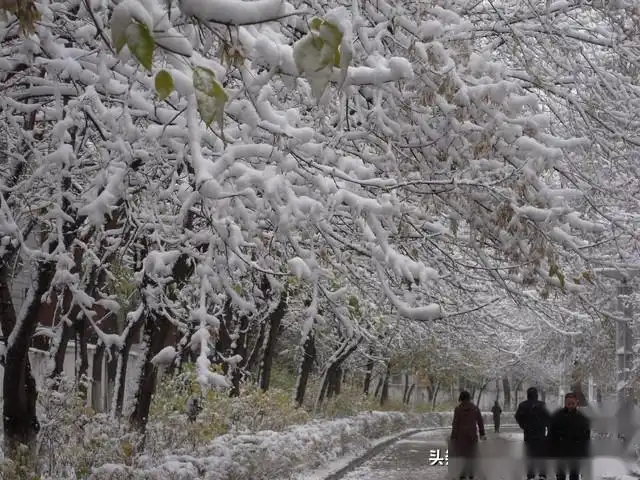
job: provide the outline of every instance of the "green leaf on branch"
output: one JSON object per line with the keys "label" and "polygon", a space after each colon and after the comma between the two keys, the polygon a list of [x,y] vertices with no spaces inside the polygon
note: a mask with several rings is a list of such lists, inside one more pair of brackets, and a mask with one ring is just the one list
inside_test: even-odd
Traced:
{"label": "green leaf on branch", "polygon": [[553,264],[552,264],[549,269],[549,277],[557,277],[559,281],[560,287],[563,291],[565,288],[565,278],[564,274],[560,271],[557,265]]}
{"label": "green leaf on branch", "polygon": [[221,84],[216,80],[214,72],[208,68],[202,67],[195,67],[193,70],[193,81],[200,114],[203,121],[209,127],[215,120],[222,126],[224,111],[224,107],[228,99],[228,96]]}
{"label": "green leaf on branch", "polygon": [[328,21],[318,18],[313,18],[309,25],[310,29],[309,33],[294,45],[294,58],[298,71],[310,82],[314,96],[318,98],[322,95],[331,78],[333,68],[338,66],[343,72],[343,81],[346,76],[346,72],[352,56],[350,49],[343,45],[343,35],[338,26]]}
{"label": "green leaf on branch", "polygon": [[160,100],[165,100],[171,94],[174,89],[174,84],[173,79],[170,73],[165,70],[161,70],[155,77],[155,88]]}
{"label": "green leaf on branch", "polygon": [[145,69],[151,70],[153,61],[153,51],[155,46],[155,42],[148,27],[144,24],[136,22],[129,25],[126,30],[126,44],[131,52]]}

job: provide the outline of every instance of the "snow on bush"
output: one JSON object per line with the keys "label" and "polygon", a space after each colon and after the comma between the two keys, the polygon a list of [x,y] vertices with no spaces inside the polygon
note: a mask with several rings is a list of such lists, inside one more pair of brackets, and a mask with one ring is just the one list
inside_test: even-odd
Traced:
{"label": "snow on bush", "polygon": [[[395,412],[370,412],[360,414],[354,417],[335,420],[316,420],[303,425],[291,427],[281,432],[265,431],[244,435],[226,434],[215,439],[207,445],[196,448],[181,448],[159,459],[144,457],[134,466],[115,465],[111,464],[94,469],[90,479],[95,480],[107,480],[129,478],[152,480],[179,479],[233,480],[238,479],[285,479],[298,472],[314,468],[344,456],[361,453],[370,447],[373,440],[411,428],[421,428],[445,426],[451,424],[452,414],[438,412],[422,414]],[[485,421],[489,422],[490,414],[484,414]]]}
{"label": "snow on bush", "polygon": [[[341,457],[362,453],[371,446],[372,441],[412,428],[448,426],[452,420],[452,412],[435,412],[425,413],[369,411],[373,405],[373,400],[366,401],[362,395],[356,397],[347,388],[338,398],[341,402],[329,401],[326,410],[317,413],[331,419],[314,419],[306,409],[292,407],[289,392],[276,388],[263,392],[253,387],[244,389],[240,398],[230,398],[227,394],[210,391],[203,397],[202,408],[194,421],[188,421],[185,412],[185,402],[199,387],[193,376],[186,373],[164,379],[154,400],[143,446],[140,435],[127,428],[127,423],[115,420],[108,414],[94,413],[77,394],[72,379],[61,379],[56,389],[46,388],[39,395],[39,413],[42,428],[38,437],[36,460],[25,455],[14,460],[0,459],[0,479],[90,479],[237,479],[286,478],[290,475],[309,470]],[[485,422],[490,423],[491,414],[484,414]]]}

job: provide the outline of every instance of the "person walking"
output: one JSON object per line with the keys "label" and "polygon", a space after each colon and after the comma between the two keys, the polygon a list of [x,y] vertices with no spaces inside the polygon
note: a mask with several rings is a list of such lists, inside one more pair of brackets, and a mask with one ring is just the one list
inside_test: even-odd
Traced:
{"label": "person walking", "polygon": [[491,410],[493,416],[494,430],[495,433],[499,433],[500,428],[500,424],[502,409],[499,404],[498,400],[496,400]]}
{"label": "person walking", "polygon": [[478,439],[486,439],[485,429],[482,415],[478,407],[471,402],[471,397],[468,391],[462,391],[459,396],[459,402],[454,411],[450,441],[449,446],[449,457],[450,465],[454,466],[456,477],[461,480],[466,479],[470,480],[474,478],[476,467],[476,459],[478,447]]}
{"label": "person walking", "polygon": [[577,409],[578,399],[576,393],[567,393],[565,397],[565,405],[551,416],[549,428],[549,445],[550,451],[556,463],[556,480],[567,480],[567,473],[570,480],[579,480],[580,476],[581,465],[590,455],[591,426],[589,418]]}
{"label": "person walking", "polygon": [[545,402],[538,400],[538,390],[534,387],[530,387],[527,391],[527,400],[521,402],[517,408],[515,415],[516,422],[523,431],[524,435],[526,462],[526,478],[529,480],[536,478],[536,474],[541,480],[546,478],[545,458],[547,455],[547,432],[550,419],[550,414],[546,406]]}

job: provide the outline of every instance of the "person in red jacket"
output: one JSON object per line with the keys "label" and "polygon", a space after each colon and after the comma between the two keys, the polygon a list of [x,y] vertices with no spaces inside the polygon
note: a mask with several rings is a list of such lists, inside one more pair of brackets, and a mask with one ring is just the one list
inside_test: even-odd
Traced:
{"label": "person in red jacket", "polygon": [[476,405],[471,402],[470,394],[466,391],[461,391],[459,398],[459,402],[454,411],[449,449],[449,459],[459,459],[462,466],[459,478],[462,480],[466,479],[470,480],[474,478],[476,467],[476,461],[478,446],[478,439],[486,439],[484,423],[481,412]]}

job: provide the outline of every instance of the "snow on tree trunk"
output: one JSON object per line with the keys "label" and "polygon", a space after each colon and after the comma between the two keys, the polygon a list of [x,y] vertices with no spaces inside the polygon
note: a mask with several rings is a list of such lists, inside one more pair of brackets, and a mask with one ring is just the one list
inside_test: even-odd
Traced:
{"label": "snow on tree trunk", "polygon": [[144,306],[141,304],[136,311],[132,312],[128,315],[128,324],[123,333],[124,339],[118,349],[118,356],[116,373],[116,377],[114,383],[114,390],[112,399],[111,412],[112,416],[118,418],[122,416],[127,382],[127,374],[129,357],[134,340],[138,335],[144,322]]}
{"label": "snow on tree trunk", "polygon": [[40,262],[38,266],[36,280],[29,290],[28,294],[19,316],[15,312],[9,291],[7,271],[3,268],[0,274],[3,307],[2,324],[3,333],[7,341],[4,362],[3,391],[3,423],[5,450],[8,456],[12,456],[19,445],[23,444],[33,449],[39,428],[36,410],[37,393],[35,381],[32,375],[28,356],[31,339],[37,326],[42,297],[48,289],[55,272],[55,264]]}
{"label": "snow on tree trunk", "polygon": [[87,375],[89,367],[88,350],[88,343],[87,322],[85,318],[83,317],[76,322],[76,349],[79,349],[80,357],[80,362],[78,368],[76,381],[78,382],[80,395],[87,400]]}
{"label": "snow on tree trunk", "polygon": [[242,313],[238,327],[237,339],[235,341],[235,347],[232,352],[234,356],[238,356],[242,358],[242,360],[239,365],[234,365],[231,378],[232,382],[232,387],[230,391],[230,396],[235,397],[240,395],[240,389],[242,380],[244,377],[245,364],[247,361],[247,338],[249,327],[249,318]]}

